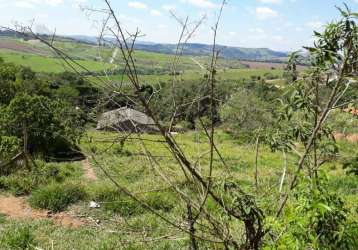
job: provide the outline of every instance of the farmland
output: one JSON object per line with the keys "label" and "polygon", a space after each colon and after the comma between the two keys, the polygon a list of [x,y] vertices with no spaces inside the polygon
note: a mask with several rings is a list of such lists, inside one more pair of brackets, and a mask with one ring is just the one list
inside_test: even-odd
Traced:
{"label": "farmland", "polygon": [[[5,61],[28,67],[37,72],[58,73],[73,70],[60,59],[55,56],[50,50],[40,43],[32,40],[28,41],[23,41],[19,39],[0,38],[0,55]],[[100,74],[104,74],[104,70],[109,74],[113,74],[113,70],[120,71],[124,69],[124,62],[120,60],[120,54],[110,63],[113,54],[113,50],[106,48],[98,50],[97,46],[71,42],[56,42],[53,44],[69,55],[79,64],[90,71],[98,72]],[[256,75],[263,76],[268,73],[272,73],[276,77],[281,76],[282,70],[285,64],[271,63],[256,63],[255,65],[237,60],[223,59],[218,59],[218,69],[220,69],[220,78],[225,79],[232,80],[236,78],[249,78]],[[135,51],[136,62],[144,80],[167,80],[171,78],[169,75],[174,60],[174,56],[170,55],[141,51]],[[178,65],[176,70],[180,72],[183,79],[198,79],[203,77],[208,66],[209,58],[201,56],[184,56],[179,58]],[[80,67],[74,65],[75,69],[81,72],[85,71]],[[111,77],[114,79],[122,79],[121,75]],[[270,68],[274,66],[278,66],[276,70]],[[99,60],[99,56],[103,57]]]}

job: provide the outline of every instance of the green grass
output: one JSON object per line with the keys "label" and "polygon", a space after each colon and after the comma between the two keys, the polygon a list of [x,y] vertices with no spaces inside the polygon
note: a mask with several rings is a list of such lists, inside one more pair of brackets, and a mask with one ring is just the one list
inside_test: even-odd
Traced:
{"label": "green grass", "polygon": [[33,191],[29,200],[31,206],[35,208],[46,209],[53,212],[60,212],[66,209],[70,205],[79,201],[85,198],[86,194],[84,188],[78,183],[66,183],[62,184],[54,183],[49,184],[49,185],[41,187],[34,191]]}
{"label": "green grass", "polygon": [[[34,71],[41,72],[50,72],[57,73],[65,70],[60,59],[54,57],[54,55],[48,47],[38,41],[24,41],[19,39],[9,38],[0,38],[0,57],[2,57],[8,62],[31,67]],[[97,46],[77,42],[61,41],[54,41],[54,46],[60,49],[67,54],[77,62],[92,71],[100,71],[104,69],[112,69],[116,67],[124,68],[125,64],[119,51],[112,62],[112,57],[114,50],[109,48],[102,48],[99,50]],[[141,51],[134,51],[137,69],[142,71],[167,72],[171,71],[175,56],[173,55]],[[190,70],[194,69],[199,70],[203,67],[207,68],[210,62],[210,57],[204,56],[199,57],[185,56],[181,56],[176,65],[176,71]],[[218,68],[222,69],[229,68],[242,68],[245,66],[238,60],[218,59]],[[19,50],[12,49],[12,50],[1,49],[1,42],[10,43]],[[83,70],[77,67],[79,71]]]}
{"label": "green grass", "polygon": [[[88,197],[83,201],[78,201],[68,208],[70,213],[101,221],[99,227],[92,223],[75,229],[59,226],[48,220],[33,221],[6,219],[0,226],[0,231],[12,232],[18,227],[30,226],[35,246],[44,249],[64,249],[179,249],[187,248],[188,237],[174,228],[165,223],[122,193],[106,177],[95,162],[90,161],[97,174],[98,180],[94,182],[85,181],[80,175],[81,171],[75,170],[75,174],[63,180],[73,179],[78,184],[84,185]],[[174,221],[183,216],[182,212],[186,205],[172,189],[168,183],[162,179],[157,169],[153,167],[143,153],[143,145],[136,139],[136,135],[132,135],[126,142],[122,150],[118,150],[118,145],[113,145],[111,141],[122,134],[90,130],[82,141],[81,146],[85,152],[92,151],[96,152],[96,160],[120,185],[125,187],[136,195],[140,199],[158,211]],[[229,135],[218,129],[216,136],[216,144],[229,167],[227,169],[222,163],[216,155],[214,161],[213,179],[215,184],[221,179],[233,180],[240,184],[243,189],[250,193],[255,193],[254,178],[255,146],[250,144],[245,145],[241,144]],[[282,173],[283,161],[282,154],[273,152],[265,146],[261,146],[258,164],[259,174],[259,191],[256,195],[260,198],[259,206],[268,207],[274,212],[278,197],[278,184]],[[170,156],[171,155],[163,144],[150,141],[160,139],[160,135],[143,135],[145,145],[156,158],[162,172],[167,175],[171,183],[181,187],[187,193],[193,192],[193,187],[188,184],[180,168]],[[346,201],[348,208],[353,209],[358,201],[357,186],[357,177],[345,175],[341,167],[340,161],[334,161],[323,166],[329,177],[330,188],[334,191],[338,191]],[[199,155],[209,149],[206,136],[202,133],[188,132],[175,137],[188,157],[194,162]],[[45,198],[41,195],[36,199],[40,201],[53,200],[46,197],[54,197],[57,192],[61,192],[60,197],[66,196],[69,192],[62,192],[68,184],[59,184],[54,188],[43,187],[34,192],[47,193]],[[355,153],[358,149],[345,142],[340,142],[339,146],[341,150],[342,157]],[[289,167],[288,175],[293,174],[297,161],[297,157],[289,153],[288,158]],[[201,160],[198,169],[205,175],[208,169],[208,158],[206,154]],[[97,209],[88,209],[88,200],[94,200],[102,206]],[[216,211],[216,207],[209,199],[207,208]],[[161,236],[172,235],[178,240],[170,240]],[[149,238],[159,239],[147,242],[141,240]],[[66,167],[66,172],[72,172]]]}
{"label": "green grass", "polygon": [[[0,56],[7,62],[13,63],[19,65],[29,67],[36,72],[55,73],[59,73],[65,71],[74,71],[70,67],[66,65],[61,59],[51,57],[47,57],[36,55],[32,55],[21,53],[16,53],[0,50]],[[78,63],[91,71],[97,72],[106,69],[113,67],[112,65],[106,64],[102,64],[102,63],[89,60],[74,60]],[[85,70],[78,66],[74,66],[77,71],[82,72]]]}
{"label": "green grass", "polygon": [[[264,78],[266,74],[271,74],[275,77],[280,78],[282,77],[283,71],[278,69],[274,70],[266,69],[230,69],[226,70],[219,70],[216,77],[218,81],[224,80],[228,80],[232,81],[244,79],[249,79],[252,77],[256,77],[258,76]],[[138,75],[140,82],[148,84],[155,84],[161,82],[165,82],[169,81],[174,78],[168,74],[159,74],[153,75]],[[187,70],[180,75],[175,77],[177,82],[191,80],[206,81],[205,77],[204,79],[205,72],[201,71],[193,70]],[[125,75],[117,75],[111,76],[108,79],[104,77],[100,77],[101,81],[93,77],[87,77],[95,83],[99,85],[103,84],[102,81],[123,82],[128,82],[129,78]]]}

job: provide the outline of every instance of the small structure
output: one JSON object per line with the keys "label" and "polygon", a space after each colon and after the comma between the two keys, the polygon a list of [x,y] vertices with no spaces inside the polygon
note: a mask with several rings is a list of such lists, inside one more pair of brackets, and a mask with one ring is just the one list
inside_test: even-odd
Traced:
{"label": "small structure", "polygon": [[102,114],[98,122],[96,130],[122,131],[129,132],[140,133],[138,132],[154,133],[159,131],[152,118],[143,113],[133,109],[124,107],[118,109],[107,112]]}

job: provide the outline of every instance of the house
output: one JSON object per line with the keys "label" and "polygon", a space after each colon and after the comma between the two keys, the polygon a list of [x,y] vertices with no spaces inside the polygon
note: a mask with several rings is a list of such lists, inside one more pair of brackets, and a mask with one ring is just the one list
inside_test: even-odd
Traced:
{"label": "house", "polygon": [[103,113],[100,118],[97,125],[97,130],[123,131],[128,132],[132,132],[136,133],[143,132],[150,133],[159,132],[159,130],[155,124],[154,120],[145,114],[136,110],[129,108],[123,107],[118,109]]}

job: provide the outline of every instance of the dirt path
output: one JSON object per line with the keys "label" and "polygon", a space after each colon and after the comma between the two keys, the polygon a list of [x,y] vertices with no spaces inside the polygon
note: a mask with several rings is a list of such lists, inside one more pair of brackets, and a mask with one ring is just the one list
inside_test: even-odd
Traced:
{"label": "dirt path", "polygon": [[17,219],[48,219],[52,220],[56,223],[68,227],[77,228],[85,224],[85,222],[68,214],[64,212],[56,214],[52,214],[45,210],[40,210],[32,209],[28,204],[25,198],[20,197],[6,196],[0,196],[0,213],[5,215],[10,218]]}
{"label": "dirt path", "polygon": [[97,180],[97,177],[89,161],[87,160],[89,159],[86,159],[82,161],[81,164],[84,171],[84,174],[85,178],[91,181],[93,181]]}

